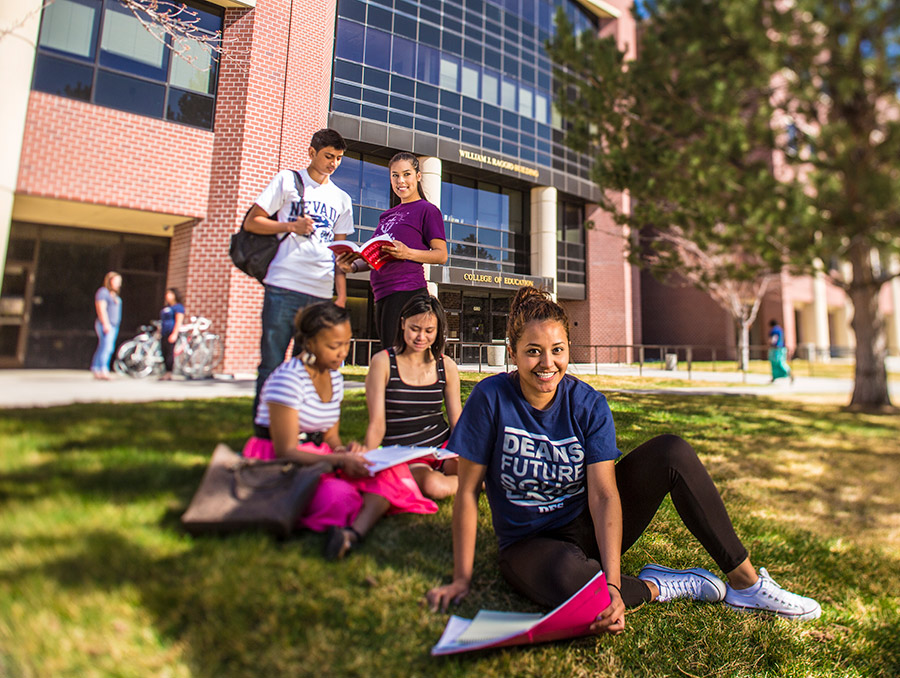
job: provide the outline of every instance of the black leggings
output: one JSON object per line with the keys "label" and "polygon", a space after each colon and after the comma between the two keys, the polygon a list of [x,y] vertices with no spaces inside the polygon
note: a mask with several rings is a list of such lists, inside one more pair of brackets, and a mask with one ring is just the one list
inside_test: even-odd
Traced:
{"label": "black leggings", "polygon": [[174,365],[174,352],[175,344],[168,341],[168,336],[163,336],[160,340],[160,345],[163,357],[164,358],[165,372],[170,373],[173,371]]}
{"label": "black leggings", "polygon": [[[615,466],[616,480],[621,500],[623,519],[622,553],[631,547],[647,527],[667,494],[671,494],[674,505],[685,525],[725,573],[734,569],[748,557],[748,553],[736,535],[722,500],[708,473],[689,443],[674,435],[661,435],[643,444],[622,458]],[[500,570],[509,583],[521,593],[541,605],[556,607],[587,583],[602,567],[590,511],[586,508],[580,516],[565,526],[524,539],[502,549],[499,555]],[[622,598],[626,606],[631,607],[650,600],[650,590],[644,582],[634,577],[623,575],[621,583]]]}
{"label": "black leggings", "polygon": [[383,350],[394,346],[400,321],[400,313],[405,304],[411,299],[419,295],[427,294],[427,287],[415,290],[401,291],[390,294],[379,301],[375,302],[375,326]]}

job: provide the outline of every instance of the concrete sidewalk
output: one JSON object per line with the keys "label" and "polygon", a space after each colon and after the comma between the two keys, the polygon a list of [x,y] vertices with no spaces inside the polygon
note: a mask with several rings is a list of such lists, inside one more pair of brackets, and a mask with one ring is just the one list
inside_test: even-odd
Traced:
{"label": "concrete sidewalk", "polygon": [[[155,378],[133,379],[116,375],[112,381],[97,381],[88,370],[0,370],[0,408],[24,408],[53,406],[84,402],[139,402],[237,397],[253,397],[255,378],[250,375],[221,376],[211,379],[194,381],[177,378],[171,381],[159,381]],[[853,387],[852,380],[797,375],[794,383],[784,379],[772,384],[765,374],[747,374],[746,378],[739,372],[704,372],[692,371],[690,380],[707,383],[695,386],[656,388],[650,383],[646,389],[632,388],[627,391],[654,393],[680,393],[702,395],[751,395],[786,397],[793,395],[847,395],[848,401]],[[640,376],[636,367],[614,364],[572,364],[568,370],[575,375],[617,375],[635,377]],[[688,380],[687,370],[669,371],[644,367],[643,376]],[[363,387],[361,376],[345,382],[348,389]],[[891,394],[896,402],[900,397],[900,388],[892,383]],[[460,365],[461,371],[475,371],[478,365]],[[500,372],[505,368],[483,366],[484,371]]]}

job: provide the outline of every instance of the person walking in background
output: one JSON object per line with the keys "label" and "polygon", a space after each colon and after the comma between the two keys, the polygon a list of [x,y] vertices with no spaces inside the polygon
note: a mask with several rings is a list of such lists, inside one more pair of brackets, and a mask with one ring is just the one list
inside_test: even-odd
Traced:
{"label": "person walking in background", "polygon": [[175,341],[176,343],[184,319],[185,311],[180,293],[176,288],[167,288],[165,295],[165,304],[160,314],[160,344],[164,360],[165,371],[159,380],[171,380],[173,375]]}
{"label": "person walking in background", "polygon": [[[439,208],[427,200],[421,185],[422,178],[418,158],[411,153],[401,152],[393,156],[389,163],[392,190],[400,200],[400,204],[383,212],[373,236],[388,235],[394,243],[382,246],[382,251],[391,255],[381,269],[370,272],[370,281],[375,301],[375,323],[382,348],[386,350],[394,345],[401,310],[408,300],[420,294],[427,294],[427,290],[423,264],[444,264],[448,257],[443,218]],[[346,273],[363,271],[370,268],[365,260],[355,253],[344,253],[337,258],[338,265]]]}
{"label": "person walking in background", "polygon": [[327,246],[331,241],[344,239],[354,231],[351,198],[331,181],[330,177],[339,166],[347,143],[336,130],[324,129],[313,134],[308,152],[310,160],[308,167],[299,172],[304,186],[302,205],[298,195],[294,172],[282,170],[273,178],[245,217],[244,228],[250,232],[262,234],[285,234],[263,280],[265,291],[262,315],[261,359],[259,365],[253,411],[254,418],[258,408],[260,391],[267,377],[283,361],[293,333],[293,321],[298,310],[310,304],[332,299],[336,292],[335,304],[342,307],[346,304],[346,280],[343,272],[336,270],[334,255]]}
{"label": "person walking in background", "polygon": [[787,350],[785,345],[784,332],[782,327],[773,319],[769,321],[770,329],[768,335],[769,344],[768,357],[770,364],[772,376],[771,382],[775,382],[777,379],[788,377],[793,383],[794,379],[790,366],[787,361]]}
{"label": "person walking in background", "polygon": [[120,293],[122,280],[121,275],[114,271],[110,271],[105,275],[103,285],[95,294],[95,309],[97,317],[94,324],[98,339],[98,346],[93,356],[91,368],[94,378],[102,380],[107,380],[111,379],[109,368],[122,316],[122,304]]}

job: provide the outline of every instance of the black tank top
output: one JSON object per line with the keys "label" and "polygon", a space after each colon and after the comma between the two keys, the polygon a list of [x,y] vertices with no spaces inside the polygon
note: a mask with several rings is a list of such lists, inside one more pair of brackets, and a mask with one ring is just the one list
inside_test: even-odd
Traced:
{"label": "black tank top", "polygon": [[443,360],[443,356],[438,357],[437,364],[438,380],[432,384],[420,386],[406,384],[400,377],[394,348],[389,348],[390,370],[389,380],[385,392],[386,431],[381,445],[431,446],[438,447],[449,438],[450,430],[442,411],[446,379]]}

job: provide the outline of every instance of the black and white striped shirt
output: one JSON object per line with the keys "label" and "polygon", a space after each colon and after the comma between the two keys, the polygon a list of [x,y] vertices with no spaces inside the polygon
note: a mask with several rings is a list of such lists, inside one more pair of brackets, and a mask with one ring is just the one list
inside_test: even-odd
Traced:
{"label": "black and white striped shirt", "polygon": [[450,429],[443,415],[442,410],[446,380],[443,357],[439,357],[437,361],[438,380],[433,384],[418,386],[406,384],[400,377],[394,349],[389,347],[390,373],[385,392],[386,431],[382,442],[383,446],[392,445],[421,446],[441,446],[449,437]]}
{"label": "black and white striped shirt", "polygon": [[255,423],[260,426],[268,427],[270,422],[268,403],[272,402],[289,407],[298,411],[299,431],[308,433],[328,431],[339,419],[343,394],[343,377],[338,370],[331,370],[332,398],[328,403],[322,401],[303,362],[297,356],[279,365],[266,380],[262,388]]}

